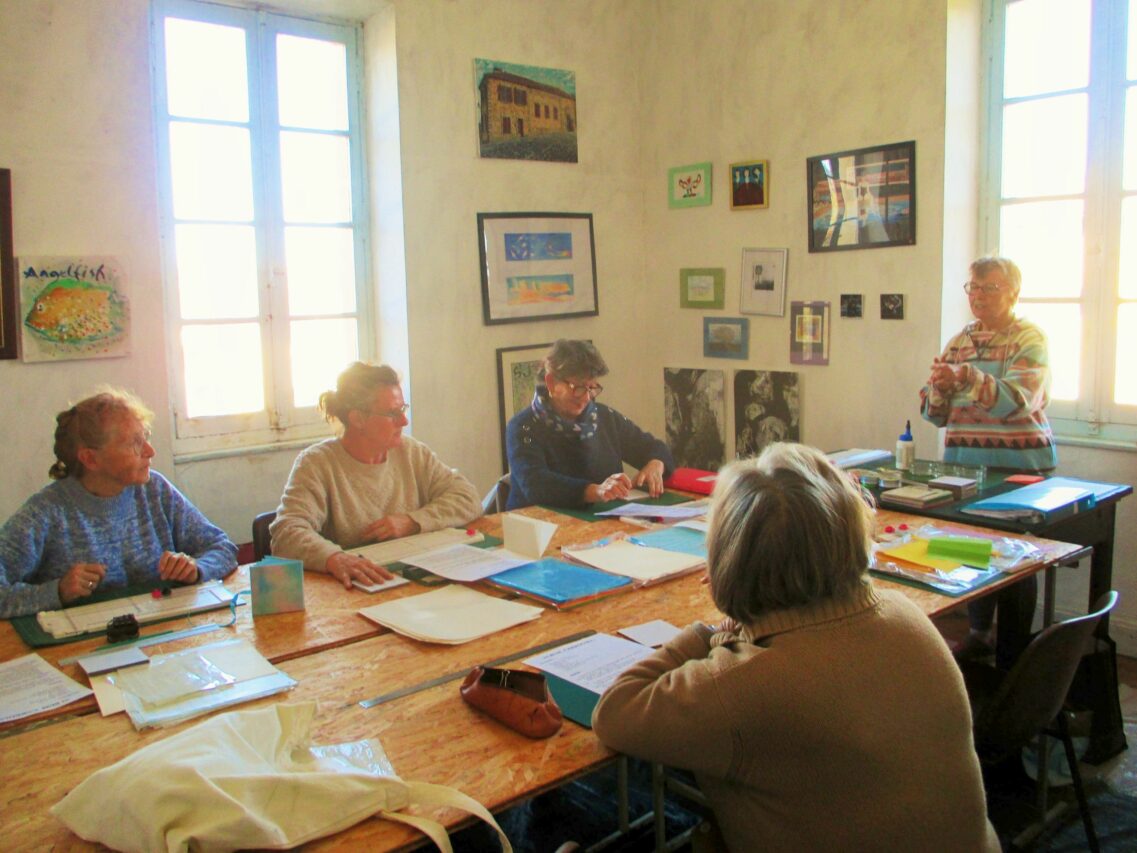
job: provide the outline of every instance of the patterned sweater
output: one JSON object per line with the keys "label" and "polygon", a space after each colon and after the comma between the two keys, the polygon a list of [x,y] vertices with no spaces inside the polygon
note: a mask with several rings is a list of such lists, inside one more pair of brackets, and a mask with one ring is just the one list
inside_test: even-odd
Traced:
{"label": "patterned sweater", "polygon": [[194,505],[160,474],[152,470],[147,484],[128,487],[116,497],[95,496],[73,476],[50,484],[28,499],[0,530],[0,617],[7,618],[61,607],[57,582],[77,563],[100,563],[107,567],[100,589],[138,584],[156,580],[158,563],[163,551],[183,552],[196,559],[201,581],[223,578],[236,567],[236,547],[220,529],[208,521]]}
{"label": "patterned sweater", "polygon": [[963,386],[946,396],[929,384],[921,390],[921,413],[926,420],[946,429],[944,458],[946,462],[985,465],[993,467],[1040,471],[1052,469],[1058,462],[1052,432],[1044,411],[1049,401],[1048,393],[1050,381],[1046,338],[1041,329],[1027,320],[1017,317],[1008,327],[994,332],[980,332],[978,320],[970,323],[948,342],[941,358],[948,363],[967,365],[967,373]]}

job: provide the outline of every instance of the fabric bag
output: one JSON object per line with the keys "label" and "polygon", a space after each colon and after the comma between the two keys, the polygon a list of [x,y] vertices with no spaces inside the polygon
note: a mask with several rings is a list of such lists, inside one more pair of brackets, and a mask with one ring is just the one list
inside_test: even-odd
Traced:
{"label": "fabric bag", "polygon": [[86,778],[50,811],[78,836],[123,851],[224,851],[242,848],[288,848],[340,831],[375,814],[414,826],[430,837],[444,853],[453,851],[445,828],[431,819],[397,813],[408,805],[455,807],[476,815],[497,829],[504,852],[512,847],[488,810],[458,790],[444,786],[404,781],[395,775],[378,741],[368,740],[325,747],[311,746],[310,735],[317,708],[315,701],[225,713],[144,748]]}
{"label": "fabric bag", "polygon": [[522,734],[532,738],[546,738],[556,733],[563,724],[562,712],[549,692],[544,674],[522,670],[501,669],[477,666],[465,678],[460,688],[461,696],[467,703]]}

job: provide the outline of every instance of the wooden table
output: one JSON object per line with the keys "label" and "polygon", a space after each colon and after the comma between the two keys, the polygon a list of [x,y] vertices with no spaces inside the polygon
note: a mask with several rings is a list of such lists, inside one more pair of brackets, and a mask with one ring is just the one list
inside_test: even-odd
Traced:
{"label": "wooden table", "polygon": [[[688,575],[563,611],[549,610],[539,619],[458,647],[433,645],[370,629],[370,635],[331,645],[317,631],[311,652],[281,658],[280,668],[300,683],[290,694],[260,700],[259,704],[313,700],[320,702],[315,743],[336,743],[377,737],[403,778],[453,785],[496,812],[593,770],[616,758],[588,730],[570,721],[550,740],[530,741],[472,710],[459,699],[456,681],[419,691],[370,709],[361,708],[360,701],[446,675],[466,672],[475,664],[518,653],[589,629],[604,632],[660,617],[680,626],[695,620],[714,621],[720,618],[699,575]],[[47,810],[88,774],[184,727],[136,732],[124,714],[106,718],[87,712],[0,736],[0,809],[13,849],[92,849],[56,822]],[[1034,539],[1043,556],[1034,566],[966,596],[953,598],[927,590],[874,579],[880,586],[901,589],[931,617],[1072,556],[1080,546]],[[316,849],[401,849],[422,843],[422,837],[398,823],[373,819],[311,846]],[[553,546],[588,541],[628,527],[623,521],[590,524],[533,507],[525,514],[562,522]],[[376,599],[339,587],[343,599],[334,606],[345,611]],[[252,639],[283,649],[275,629],[259,628]],[[880,525],[920,522],[900,513],[880,512]],[[453,828],[465,819],[464,813],[449,811],[433,815]],[[491,534],[499,531],[499,520],[487,517],[477,526]],[[404,594],[422,591],[411,586]]]}

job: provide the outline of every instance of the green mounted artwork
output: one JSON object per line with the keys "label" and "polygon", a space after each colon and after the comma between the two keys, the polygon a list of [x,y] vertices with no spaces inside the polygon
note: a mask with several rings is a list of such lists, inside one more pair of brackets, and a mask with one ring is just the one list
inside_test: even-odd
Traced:
{"label": "green mounted artwork", "polygon": [[680,307],[685,308],[712,309],[724,309],[725,273],[724,268],[681,268],[680,273]]}

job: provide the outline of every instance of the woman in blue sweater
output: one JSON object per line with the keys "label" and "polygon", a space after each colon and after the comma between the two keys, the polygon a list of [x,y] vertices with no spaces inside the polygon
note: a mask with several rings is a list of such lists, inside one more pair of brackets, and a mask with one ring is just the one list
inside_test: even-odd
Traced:
{"label": "woman in blue sweater", "polygon": [[[513,418],[507,427],[507,446],[511,485],[507,509],[537,504],[571,507],[626,497],[632,487],[642,487],[654,497],[663,492],[663,480],[675,469],[671,454],[665,443],[639,428],[619,412],[595,401],[603,389],[596,380],[608,373],[608,367],[595,347],[587,341],[558,339],[544,359],[543,382],[539,381],[532,404]],[[625,462],[639,470],[630,478],[622,471]]]}
{"label": "woman in blue sweater", "polygon": [[193,583],[225,577],[236,567],[236,548],[223,531],[209,522],[170,482],[149,467],[155,452],[149,441],[151,413],[134,395],[110,388],[85,399],[57,415],[54,450],[57,460],[48,473],[54,481],[34,495],[0,528],[0,619],[76,604],[99,589],[162,581]]}

